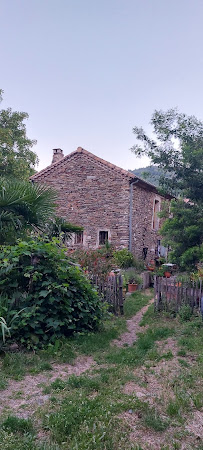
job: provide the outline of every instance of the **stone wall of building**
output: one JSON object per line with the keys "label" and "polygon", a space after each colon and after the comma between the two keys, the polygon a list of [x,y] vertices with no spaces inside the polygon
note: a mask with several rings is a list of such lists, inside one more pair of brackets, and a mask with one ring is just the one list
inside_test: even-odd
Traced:
{"label": "stone wall of building", "polygon": [[135,183],[133,186],[133,193],[132,216],[132,252],[139,258],[143,258],[144,249],[147,249],[147,255],[146,260],[154,259],[157,251],[158,243],[161,239],[160,232],[159,232],[162,222],[162,220],[158,218],[157,211],[160,211],[163,203],[165,199],[159,195],[153,192],[140,187]]}
{"label": "stone wall of building", "polygon": [[84,227],[83,238],[83,243],[84,247],[96,248],[99,244],[99,231],[108,231],[108,240],[117,248],[128,247],[129,237],[129,178],[125,174],[105,165],[101,163],[95,158],[90,157],[84,153],[76,152],[69,159],[65,159],[57,165],[51,166],[48,171],[42,171],[40,175],[34,178],[34,182],[40,182],[48,184],[58,192],[57,209],[58,214],[73,223]]}
{"label": "stone wall of building", "polygon": [[159,220],[153,220],[155,211],[161,208],[162,198],[151,189],[138,181],[133,183],[132,202],[132,211],[130,207],[130,183],[135,179],[133,175],[106,162],[80,148],[77,151],[60,160],[60,163],[53,164],[33,177],[34,182],[46,183],[58,192],[57,213],[68,221],[83,227],[83,243],[71,244],[75,247],[94,248],[99,247],[99,232],[104,231],[108,232],[108,239],[116,249],[129,248],[129,231],[130,209],[132,213],[132,233],[131,237],[132,251],[138,258],[143,258],[143,248],[147,249],[147,261],[154,258],[157,247],[158,241],[160,239],[158,225]]}

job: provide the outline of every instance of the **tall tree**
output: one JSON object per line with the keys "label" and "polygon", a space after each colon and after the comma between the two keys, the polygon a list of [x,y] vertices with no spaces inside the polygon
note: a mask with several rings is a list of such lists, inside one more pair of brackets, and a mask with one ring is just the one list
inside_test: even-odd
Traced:
{"label": "tall tree", "polygon": [[[165,210],[165,217],[168,217],[163,226],[162,233],[165,238],[165,243],[169,244],[172,248],[171,257],[174,261],[178,262],[183,268],[195,266],[196,263],[203,258],[203,160],[203,122],[197,119],[193,116],[188,116],[179,112],[175,109],[171,109],[165,112],[161,111],[155,111],[152,117],[151,124],[153,128],[154,138],[149,138],[142,128],[136,127],[132,130],[137,138],[137,143],[132,149],[136,156],[147,155],[156,166],[164,171],[160,179],[160,183],[162,190],[167,191],[176,196],[178,196],[178,200],[172,202],[170,218]],[[187,202],[182,200],[187,198]]]}
{"label": "tall tree", "polygon": [[[36,153],[31,150],[37,141],[28,139],[26,132],[26,126],[24,122],[30,116],[24,112],[13,112],[11,108],[0,110],[0,172],[1,176],[6,176],[13,177],[17,179],[26,180],[34,173],[34,168],[38,161]],[[2,101],[3,90],[0,90],[0,101]]]}

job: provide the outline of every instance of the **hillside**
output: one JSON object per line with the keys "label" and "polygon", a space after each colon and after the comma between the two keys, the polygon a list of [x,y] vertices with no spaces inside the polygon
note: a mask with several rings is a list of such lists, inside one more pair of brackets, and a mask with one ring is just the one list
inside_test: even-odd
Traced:
{"label": "hillside", "polygon": [[163,174],[162,170],[155,166],[151,165],[144,168],[134,169],[132,172],[139,177],[155,185],[155,186],[159,186],[159,179],[162,174]]}

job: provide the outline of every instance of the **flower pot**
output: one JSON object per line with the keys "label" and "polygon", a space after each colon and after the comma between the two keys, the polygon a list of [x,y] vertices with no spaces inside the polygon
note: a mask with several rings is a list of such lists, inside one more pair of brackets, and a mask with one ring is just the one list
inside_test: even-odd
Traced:
{"label": "flower pot", "polygon": [[138,286],[138,284],[128,284],[128,292],[131,293],[135,292],[137,290]]}
{"label": "flower pot", "polygon": [[171,277],[171,273],[167,271],[166,272],[165,270],[164,275],[166,278],[170,278]]}

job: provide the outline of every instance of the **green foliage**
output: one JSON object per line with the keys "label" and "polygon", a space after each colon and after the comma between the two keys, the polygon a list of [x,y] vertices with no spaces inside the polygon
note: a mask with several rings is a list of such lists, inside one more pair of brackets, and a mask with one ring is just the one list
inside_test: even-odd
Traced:
{"label": "green foliage", "polygon": [[164,192],[168,192],[173,195],[188,199],[187,203],[180,200],[172,204],[170,216],[166,214],[167,219],[162,227],[161,232],[165,239],[165,245],[169,245],[172,248],[171,259],[185,269],[193,267],[203,259],[203,251],[201,246],[203,242],[203,130],[203,122],[198,120],[193,116],[188,116],[181,114],[175,108],[165,112],[161,111],[154,111],[151,122],[156,139],[152,139],[147,136],[142,128],[135,127],[133,130],[137,138],[142,143],[134,146],[132,150],[138,156],[147,155],[157,167],[163,171],[163,175],[160,179],[160,184]]}
{"label": "green foliage", "polygon": [[[47,450],[44,446],[40,446],[36,445],[33,435],[29,434],[11,433],[13,432],[3,430],[0,430],[0,438],[1,446],[3,450]],[[58,450],[55,448],[51,447],[48,450]]]}
{"label": "green foliage", "polygon": [[2,428],[7,431],[12,432],[26,433],[34,431],[33,430],[33,426],[31,421],[29,420],[24,419],[16,417],[17,416],[8,416],[6,420],[2,423]]}
{"label": "green foliage", "polygon": [[9,336],[10,338],[10,328],[8,327],[6,322],[4,318],[2,317],[0,317],[0,324],[2,336],[2,340],[4,344],[6,340],[6,336]]}
{"label": "green foliage", "polygon": [[136,265],[136,262],[133,254],[125,248],[124,249],[114,252],[113,256],[116,264],[117,264],[119,268],[128,268]]}
{"label": "green foliage", "polygon": [[64,218],[55,216],[55,217],[47,221],[44,228],[44,232],[45,234],[50,240],[55,237],[60,238],[63,243],[70,239],[73,233],[81,232],[84,228],[70,223],[65,220]]}
{"label": "green foliage", "polygon": [[[116,418],[116,415],[128,409],[130,404],[136,407],[136,400],[130,400],[120,393],[116,394],[115,389],[109,390],[109,387],[100,391],[97,396],[92,398],[87,396],[90,386],[82,383],[82,388],[76,391],[73,386],[71,391],[62,401],[59,409],[44,416],[44,425],[50,432],[55,441],[61,446],[64,441],[68,448],[77,448],[93,450],[96,449],[100,450],[104,449],[108,450],[120,448],[130,448],[123,432],[123,425],[121,420]],[[122,447],[119,445],[122,441]]]}
{"label": "green foliage", "polygon": [[[24,112],[13,112],[10,108],[0,111],[0,174],[7,177],[14,177],[15,179],[26,180],[34,173],[34,168],[38,161],[37,155],[31,149],[36,142],[35,140],[30,140],[26,134],[26,127],[24,121],[29,118],[28,114]],[[0,90],[0,102],[2,99],[3,90]]]}
{"label": "green foliage", "polygon": [[51,189],[39,184],[33,184],[27,181],[18,181],[10,179],[0,178],[0,244],[12,243],[16,242],[16,238],[27,230],[39,228],[43,228],[46,221],[53,213],[55,206],[56,194]]}
{"label": "green foliage", "polygon": [[164,171],[156,166],[155,165],[151,165],[144,168],[134,169],[132,172],[137,176],[140,178],[142,178],[148,182],[149,182],[158,187],[159,185],[160,178],[163,177],[164,173]]}
{"label": "green foliage", "polygon": [[[164,237],[165,244],[170,246],[172,250],[169,254],[170,260],[178,264],[183,269],[190,269],[195,267],[198,261],[203,261],[203,248],[202,244],[203,240],[203,220],[202,205],[187,203],[179,199],[171,202],[170,214],[174,217],[165,221],[162,227],[161,232]],[[168,212],[163,216],[168,218]]]}
{"label": "green foliage", "polygon": [[170,336],[174,334],[174,329],[166,327],[161,327],[153,329],[148,329],[145,334],[140,334],[138,339],[135,342],[133,346],[125,348],[118,348],[120,349],[114,347],[105,357],[106,362],[114,364],[118,364],[124,367],[130,366],[135,367],[142,365],[146,359],[150,357],[151,350],[154,349],[155,342],[158,340],[165,339]]}
{"label": "green foliage", "polygon": [[71,253],[71,257],[75,262],[80,264],[82,268],[90,274],[97,275],[101,278],[104,277],[112,270],[114,262],[113,257],[113,249],[111,245],[107,242],[105,246],[102,247],[95,250],[91,249],[85,250],[77,250],[73,253]]}
{"label": "green foliage", "polygon": [[149,427],[149,428],[153,429],[157,432],[162,432],[167,429],[169,425],[168,421],[162,419],[161,417],[154,408],[149,408],[149,409],[145,415],[144,418],[144,422],[145,426]]}
{"label": "green foliage", "polygon": [[134,315],[143,307],[148,304],[150,298],[141,291],[137,291],[127,298],[125,299],[124,306],[124,314],[127,319],[132,317]]}
{"label": "green foliage", "polygon": [[180,319],[182,322],[189,321],[191,319],[192,315],[192,308],[188,305],[182,305],[179,310],[178,316],[179,314]]}
{"label": "green foliage", "polygon": [[167,409],[167,414],[172,417],[178,416],[180,413],[180,405],[178,401],[176,400],[178,399],[174,400],[171,399],[168,404]]}
{"label": "green foliage", "polygon": [[[169,192],[175,193],[180,190],[184,195],[192,201],[197,201],[202,198],[203,194],[202,190],[203,180],[203,122],[198,120],[193,116],[187,116],[174,109],[171,109],[165,112],[156,110],[152,117],[151,124],[153,128],[154,135],[157,136],[155,140],[148,137],[142,128],[135,127],[133,131],[137,138],[141,143],[134,146],[131,150],[138,156],[147,155],[152,161],[155,164],[164,171],[164,177],[160,181],[163,187]],[[170,177],[165,176],[166,171],[170,173]]]}
{"label": "green foliage", "polygon": [[41,346],[49,342],[53,342],[58,338],[70,335],[75,332],[92,331],[98,328],[103,312],[103,308],[97,294],[79,268],[69,263],[65,249],[60,248],[56,245],[57,241],[44,242],[39,238],[27,242],[23,241],[12,247],[2,247],[0,263],[0,295],[4,295],[9,292],[10,303],[9,307],[14,315],[23,308],[24,309],[13,324],[12,329],[12,336],[23,344],[32,347]]}
{"label": "green foliage", "polygon": [[130,284],[134,283],[135,284],[141,285],[142,283],[142,279],[140,275],[138,274],[136,269],[132,267],[130,267],[124,271],[122,271],[122,275],[124,280],[124,284],[126,285],[130,283]]}

